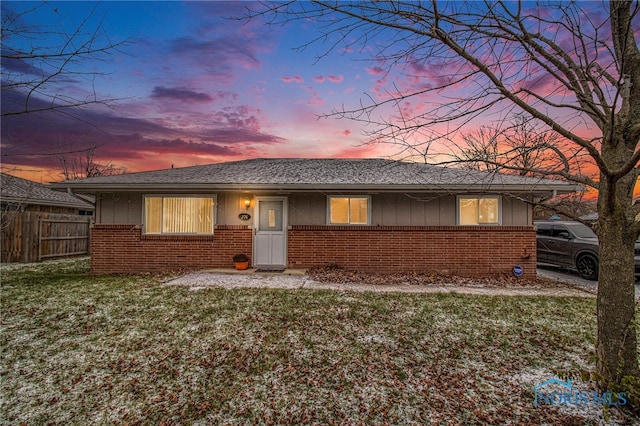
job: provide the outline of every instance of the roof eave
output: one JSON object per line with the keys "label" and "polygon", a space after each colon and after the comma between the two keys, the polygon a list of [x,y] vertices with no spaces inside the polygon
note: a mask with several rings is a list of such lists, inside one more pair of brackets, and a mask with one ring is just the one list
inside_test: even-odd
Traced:
{"label": "roof eave", "polygon": [[39,199],[18,197],[6,197],[4,196],[0,198],[2,202],[13,204],[40,205],[62,207],[72,208],[87,209],[96,209],[92,204],[80,202],[76,203],[60,201],[55,201]]}
{"label": "roof eave", "polygon": [[198,191],[275,191],[290,192],[335,191],[366,192],[370,191],[383,192],[449,192],[462,193],[466,192],[529,193],[533,194],[548,193],[566,194],[579,191],[582,187],[572,184],[537,184],[533,185],[515,184],[478,184],[474,185],[464,184],[437,185],[431,184],[406,184],[402,185],[384,184],[274,184],[213,184],[199,183],[195,184],[159,183],[133,184],[122,183],[104,184],[99,185],[79,182],[75,183],[55,183],[50,185],[56,189],[71,189],[77,192],[89,193],[122,192],[161,191],[179,192],[184,193]]}

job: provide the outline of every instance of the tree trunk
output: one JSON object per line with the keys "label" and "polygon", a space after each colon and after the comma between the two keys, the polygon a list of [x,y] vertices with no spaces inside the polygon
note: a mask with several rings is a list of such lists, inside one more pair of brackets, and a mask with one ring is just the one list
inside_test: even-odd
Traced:
{"label": "tree trunk", "polygon": [[[638,366],[637,336],[635,326],[635,308],[634,249],[636,236],[632,228],[634,221],[632,206],[633,191],[635,178],[632,173],[618,179],[611,179],[602,172],[598,199],[599,277],[597,300],[597,317],[598,321],[597,340],[597,368],[602,388],[607,389],[612,382],[619,384],[624,376],[640,376]],[[611,164],[619,164],[634,152],[624,148],[625,143],[610,144],[611,151],[604,149],[610,156]]]}
{"label": "tree trunk", "polygon": [[[637,335],[635,315],[636,306],[634,294],[634,244],[638,236],[633,207],[633,192],[637,177],[637,160],[633,161],[640,137],[640,53],[633,32],[632,1],[610,1],[612,39],[620,74],[618,98],[619,108],[611,117],[611,121],[604,126],[601,153],[603,162],[606,166],[600,168],[600,183],[598,201],[598,230],[600,257],[597,303],[598,328],[597,345],[597,367],[602,388],[609,389],[611,384],[620,384],[623,377],[630,376],[640,377],[638,362]],[[634,167],[622,176],[617,170],[623,170],[627,166]]]}

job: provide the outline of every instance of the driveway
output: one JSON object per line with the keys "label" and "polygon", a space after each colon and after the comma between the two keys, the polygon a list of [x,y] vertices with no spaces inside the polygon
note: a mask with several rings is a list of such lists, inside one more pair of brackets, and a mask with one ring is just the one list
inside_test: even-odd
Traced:
{"label": "driveway", "polygon": [[[543,268],[539,267],[537,270],[538,277],[564,282],[576,285],[588,291],[595,293],[597,290],[598,281],[593,281],[585,280],[575,273],[561,269],[547,267]],[[636,297],[640,297],[640,281],[636,280]]]}
{"label": "driveway", "polygon": [[594,292],[597,290],[597,281],[593,281],[585,280],[575,273],[561,269],[543,267],[537,267],[537,273],[538,277],[573,284]]}

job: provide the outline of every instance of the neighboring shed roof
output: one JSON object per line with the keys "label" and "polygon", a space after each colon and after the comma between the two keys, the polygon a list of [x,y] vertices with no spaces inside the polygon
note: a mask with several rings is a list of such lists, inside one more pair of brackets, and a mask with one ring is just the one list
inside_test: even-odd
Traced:
{"label": "neighboring shed roof", "polygon": [[72,195],[67,193],[54,190],[42,184],[17,177],[0,172],[1,179],[0,186],[0,200],[7,203],[20,204],[41,205],[67,207],[91,210],[95,209],[92,203],[83,201]]}
{"label": "neighboring shed roof", "polygon": [[71,188],[78,191],[99,192],[118,190],[164,189],[169,190],[219,189],[270,190],[306,190],[331,189],[356,190],[463,190],[478,191],[495,190],[572,192],[579,188],[575,185],[560,181],[442,167],[428,164],[403,162],[383,159],[255,159],[181,168],[125,174],[60,182],[52,186],[59,188]]}

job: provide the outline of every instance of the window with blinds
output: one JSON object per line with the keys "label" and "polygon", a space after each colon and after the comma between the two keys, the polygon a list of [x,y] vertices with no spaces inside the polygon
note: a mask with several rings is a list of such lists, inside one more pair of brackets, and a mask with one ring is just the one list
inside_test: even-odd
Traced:
{"label": "window with blinds", "polygon": [[215,196],[144,196],[144,234],[214,234],[214,216]]}
{"label": "window with blinds", "polygon": [[467,197],[458,197],[458,225],[496,225],[500,224],[500,198],[496,196]]}
{"label": "window with blinds", "polygon": [[329,224],[334,224],[365,225],[370,223],[370,197],[366,196],[328,196],[329,201],[328,205],[329,213]]}

